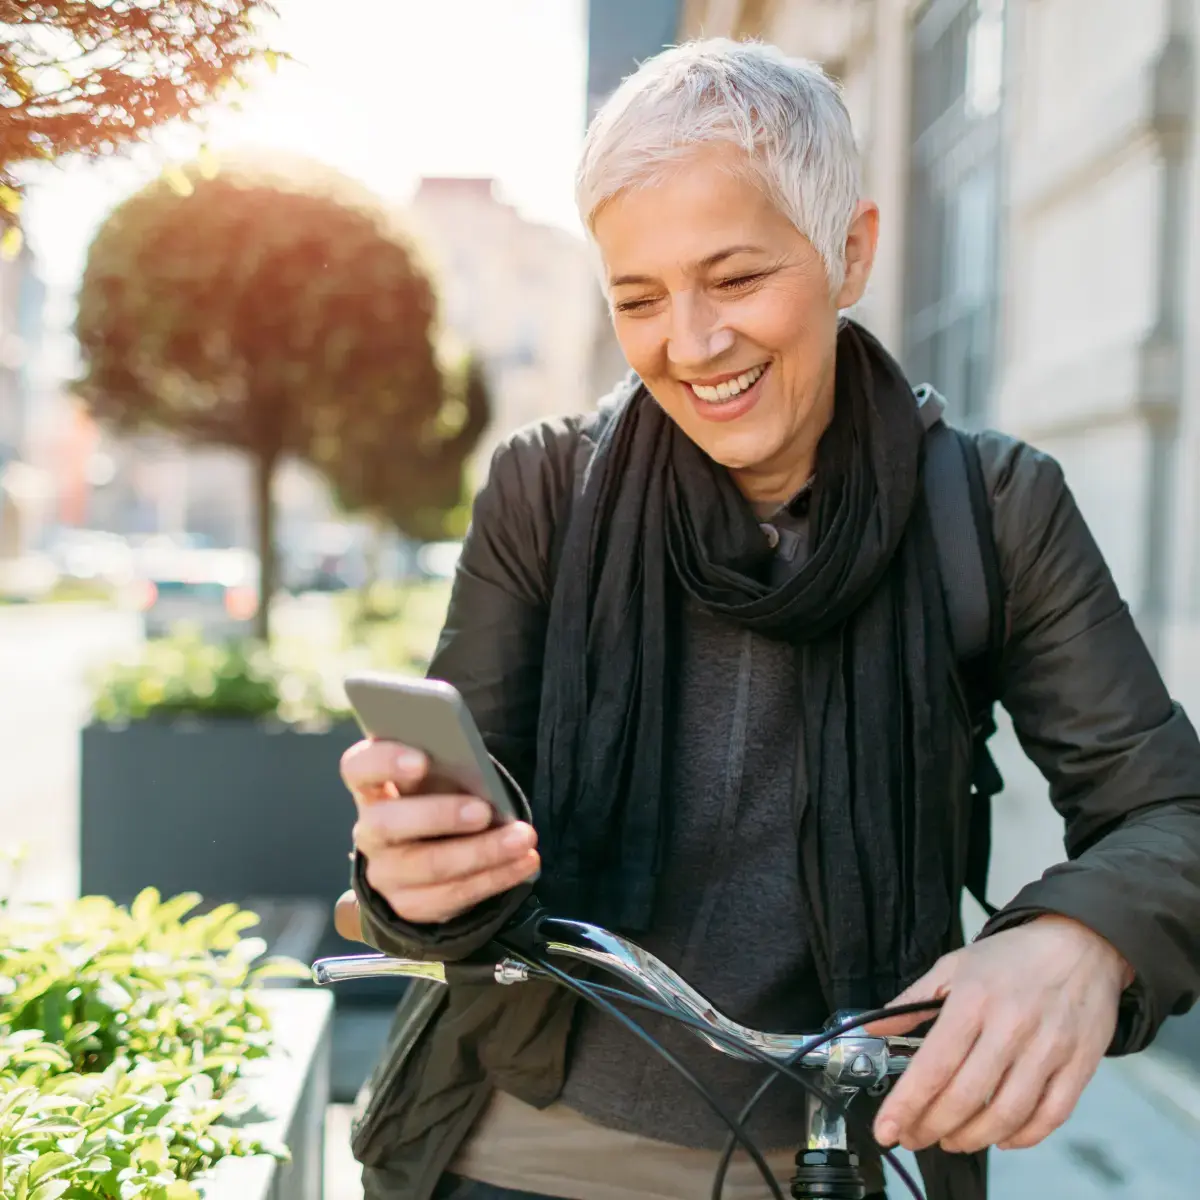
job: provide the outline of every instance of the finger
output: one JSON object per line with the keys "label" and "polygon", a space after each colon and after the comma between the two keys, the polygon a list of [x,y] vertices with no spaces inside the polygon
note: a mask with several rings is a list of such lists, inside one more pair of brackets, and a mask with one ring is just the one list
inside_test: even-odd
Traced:
{"label": "finger", "polygon": [[997,1140],[1000,1149],[1026,1149],[1037,1145],[1066,1122],[1074,1110],[1083,1091],[1094,1074],[1098,1063],[1089,1068],[1084,1062],[1073,1062],[1050,1079],[1030,1119],[1016,1131]]}
{"label": "finger", "polygon": [[[943,999],[948,993],[950,982],[953,976],[956,959],[952,953],[940,959],[934,968],[899,995],[888,1007],[896,1007],[910,1004]],[[904,1016],[883,1019],[864,1026],[864,1032],[872,1036],[901,1036],[922,1025],[927,1023],[937,1015],[938,1009],[932,1008],[926,1011]]]}
{"label": "finger", "polygon": [[[986,1025],[970,1053],[946,1086],[913,1121],[909,1149],[921,1150],[940,1142],[949,1148],[945,1140],[952,1134],[976,1129],[980,1122],[994,1117],[1006,1084],[1006,1074],[1022,1046],[1006,1033]],[[1032,1096],[1026,1120],[1041,1090]]]}
{"label": "finger", "polygon": [[363,941],[360,913],[357,899],[353,891],[347,891],[340,896],[335,904],[334,921],[335,929],[340,936],[348,940]]}
{"label": "finger", "polygon": [[354,845],[368,857],[389,847],[430,839],[477,833],[487,828],[493,818],[491,806],[478,798],[464,795],[441,795],[437,796],[409,796],[368,804],[361,809],[353,831]]}
{"label": "finger", "polygon": [[358,801],[369,802],[379,797],[380,790],[392,786],[401,794],[410,794],[418,790],[428,772],[428,759],[420,752],[394,742],[368,740],[357,743],[346,751],[341,760],[341,774],[344,783]]}
{"label": "finger", "polygon": [[982,999],[976,988],[951,994],[933,1028],[877,1114],[875,1125],[875,1136],[882,1146],[893,1145],[898,1141],[909,1149],[915,1125],[935,1097],[943,1091],[961,1067],[974,1046],[980,1032]]}
{"label": "finger", "polygon": [[523,859],[537,842],[531,827],[523,823],[516,823],[482,834],[413,844],[379,856],[374,864],[368,854],[368,879],[377,890],[385,894],[390,891],[440,885],[470,878]]}
{"label": "finger", "polygon": [[471,909],[480,903],[532,879],[540,869],[540,858],[536,851],[529,851],[523,858],[463,880],[422,888],[405,888],[391,894],[383,893],[392,908],[400,918],[415,924],[443,923]]}

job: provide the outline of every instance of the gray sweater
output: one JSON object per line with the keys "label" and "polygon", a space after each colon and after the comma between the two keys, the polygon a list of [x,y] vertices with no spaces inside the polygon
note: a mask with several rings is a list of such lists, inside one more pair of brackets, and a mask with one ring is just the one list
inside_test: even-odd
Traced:
{"label": "gray sweater", "polygon": [[[782,1032],[817,1031],[827,1016],[813,966],[801,903],[798,829],[799,753],[798,657],[794,649],[687,604],[682,620],[679,677],[673,682],[676,719],[668,778],[675,798],[672,830],[653,927],[637,939],[692,983],[725,1014],[754,1028]],[[729,1131],[674,1070],[614,1020],[581,1005],[562,1102],[598,1123],[691,1148],[718,1148]],[[638,1020],[736,1112],[764,1079],[766,1068],[718,1054],[673,1022],[637,1012]],[[795,1085],[781,1079],[756,1111],[752,1126],[759,1144],[772,1150],[798,1147],[804,1127],[805,1100]],[[805,554],[804,519],[784,512],[771,519],[783,537],[776,554],[783,571]]]}

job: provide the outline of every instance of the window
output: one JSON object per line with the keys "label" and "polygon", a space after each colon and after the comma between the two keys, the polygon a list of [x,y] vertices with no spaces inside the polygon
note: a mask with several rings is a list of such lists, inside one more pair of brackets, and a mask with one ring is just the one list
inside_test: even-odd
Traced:
{"label": "window", "polygon": [[919,14],[912,32],[911,152],[904,344],[905,365],[914,383],[929,382],[946,396],[951,417],[967,427],[985,421],[994,377],[998,299],[998,251],[1004,44],[1004,0],[932,0]]}

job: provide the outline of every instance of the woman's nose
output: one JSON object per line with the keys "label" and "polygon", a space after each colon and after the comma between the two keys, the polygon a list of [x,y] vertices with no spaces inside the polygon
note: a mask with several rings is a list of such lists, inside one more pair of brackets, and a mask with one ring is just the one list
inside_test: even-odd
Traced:
{"label": "woman's nose", "polygon": [[734,339],[733,331],[724,325],[714,307],[692,293],[686,293],[673,299],[668,337],[668,358],[675,367],[693,370],[710,362],[732,346]]}

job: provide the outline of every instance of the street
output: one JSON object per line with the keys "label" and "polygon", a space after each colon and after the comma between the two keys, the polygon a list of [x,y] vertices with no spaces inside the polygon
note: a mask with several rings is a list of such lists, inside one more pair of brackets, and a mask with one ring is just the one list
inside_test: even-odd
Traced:
{"label": "street", "polygon": [[[67,605],[0,608],[0,845],[28,843],[31,858],[16,892],[26,899],[65,900],[76,893],[78,730],[86,711],[85,675],[91,666],[135,647],[141,639],[138,620],[127,614]],[[1194,1200],[1200,1164],[1200,1076],[1163,1052],[1153,1051],[1130,1060],[1105,1062],[1068,1125],[1034,1151],[995,1155],[993,1162],[994,1197],[1005,1200],[1054,1196],[1056,1200]],[[1010,786],[999,804],[991,897],[1001,902],[1061,853],[1057,820],[1038,792],[1037,773],[1021,764],[1010,737],[1001,740],[999,757]],[[356,1174],[341,1134],[331,1138],[328,1149],[331,1180],[337,1181],[336,1200],[354,1198]],[[324,619],[320,612],[299,606],[283,619],[310,636],[318,636]],[[331,1129],[345,1129],[345,1109],[331,1111]]]}
{"label": "street", "polygon": [[0,844],[7,848],[25,844],[29,854],[15,890],[18,897],[31,900],[64,900],[78,894],[76,802],[79,748],[78,731],[87,711],[87,673],[94,666],[133,648],[141,641],[140,622],[134,615],[85,606],[0,606],[0,828]]}

